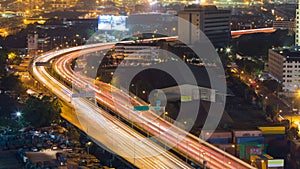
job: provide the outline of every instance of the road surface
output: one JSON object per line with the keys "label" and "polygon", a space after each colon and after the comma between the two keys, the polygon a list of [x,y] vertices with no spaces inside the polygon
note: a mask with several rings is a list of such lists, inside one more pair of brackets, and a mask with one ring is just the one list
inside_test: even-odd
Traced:
{"label": "road surface", "polygon": [[[136,100],[125,92],[108,84],[97,81],[94,85],[94,79],[90,79],[74,72],[70,67],[71,61],[86,51],[86,50],[79,51],[68,54],[61,57],[54,62],[54,69],[59,75],[72,83],[77,88],[84,88],[84,86],[89,86],[95,93],[96,99],[103,105],[116,112],[124,118],[134,122],[134,124],[146,131],[168,146],[172,147],[182,155],[188,157],[192,161],[199,164],[203,164],[203,160],[207,162],[207,167],[212,168],[233,168],[231,169],[255,168],[241,160],[192,135],[185,131],[167,122],[150,111],[139,113],[133,110],[133,105],[145,105],[145,103]],[[92,49],[88,49],[88,52],[107,49],[111,47],[111,44],[104,47]]]}
{"label": "road surface", "polygon": [[[77,115],[81,119],[80,121],[82,129],[100,145],[104,145],[109,149],[118,154],[131,163],[139,168],[169,168],[167,169],[176,168],[193,168],[176,156],[172,154],[134,130],[116,118],[94,104],[93,104],[85,98],[73,98],[71,104],[75,106]],[[63,101],[67,103],[70,102],[70,97],[73,92],[61,82],[57,80],[49,74],[44,66],[36,66],[35,62],[48,62],[52,59],[62,54],[69,52],[91,47],[92,45],[88,46],[70,48],[52,52],[46,53],[34,59],[32,69],[31,71],[33,75],[37,80],[45,85],[49,90]],[[154,157],[153,154],[157,154]]]}

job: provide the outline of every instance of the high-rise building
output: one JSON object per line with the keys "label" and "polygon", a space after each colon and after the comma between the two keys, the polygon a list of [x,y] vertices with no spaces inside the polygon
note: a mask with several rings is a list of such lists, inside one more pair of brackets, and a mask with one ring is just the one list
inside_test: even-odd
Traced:
{"label": "high-rise building", "polygon": [[299,48],[300,44],[300,0],[298,3],[298,8],[296,10],[296,25],[295,40],[295,46],[298,46]]}
{"label": "high-rise building", "polygon": [[295,50],[287,50],[289,49],[283,50],[273,49],[269,49],[268,56],[268,70],[270,74],[274,78],[280,82],[281,82],[283,86],[283,90],[287,92],[294,92],[300,89],[300,52]]}
{"label": "high-rise building", "polygon": [[[228,45],[230,38],[230,24],[231,10],[219,10],[216,6],[212,5],[204,5],[206,6],[198,5],[191,5],[186,7],[185,7],[183,11],[179,12],[178,16],[186,21],[179,19],[178,24],[178,35],[180,40],[189,44],[192,44],[200,40],[200,34],[201,36],[200,29],[205,34],[216,48],[229,46]],[[192,24],[187,24],[187,22],[192,23]],[[192,26],[193,23],[195,27]]]}

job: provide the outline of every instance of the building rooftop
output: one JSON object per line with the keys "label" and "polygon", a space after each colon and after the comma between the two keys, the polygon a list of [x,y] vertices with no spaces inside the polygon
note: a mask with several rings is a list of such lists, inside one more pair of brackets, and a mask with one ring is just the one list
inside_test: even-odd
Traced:
{"label": "building rooftop", "polygon": [[189,5],[184,7],[184,11],[215,11],[219,9],[214,5],[202,5],[192,4],[194,5]]}
{"label": "building rooftop", "polygon": [[180,13],[185,12],[207,12],[209,13],[214,12],[212,13],[216,12],[221,13],[219,12],[223,12],[227,13],[231,11],[229,10],[219,9],[214,5],[198,5],[194,4],[194,5],[185,6],[183,11],[180,11]]}
{"label": "building rooftop", "polygon": [[300,51],[293,50],[287,49],[280,50],[278,49],[273,49],[271,50],[285,57],[286,59],[286,61],[300,61]]}
{"label": "building rooftop", "polygon": [[123,43],[116,43],[115,45],[116,47],[121,46],[121,47],[126,46],[158,46],[158,44],[156,43],[143,42],[140,40],[142,42],[137,42]]}

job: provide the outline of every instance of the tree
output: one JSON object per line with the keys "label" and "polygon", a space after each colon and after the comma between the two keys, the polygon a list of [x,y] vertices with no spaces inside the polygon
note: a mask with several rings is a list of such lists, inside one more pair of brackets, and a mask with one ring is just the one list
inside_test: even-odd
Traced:
{"label": "tree", "polygon": [[0,50],[0,78],[4,76],[5,74],[6,76],[6,70],[5,67],[6,69],[6,65],[7,53],[6,55],[7,51],[3,50]]}
{"label": "tree", "polygon": [[42,99],[34,97],[31,96],[25,103],[25,107],[23,111],[23,116],[26,122],[31,123],[29,124],[37,128],[42,127],[48,126],[53,122],[57,122],[59,119],[61,111],[61,103],[56,99],[52,100],[49,96],[44,96]]}
{"label": "tree", "polygon": [[11,118],[13,116],[10,116],[16,112],[15,107],[17,106],[17,102],[15,100],[8,96],[4,94],[0,94],[0,126],[2,126],[7,127],[5,126],[13,127],[17,127],[17,122]]}
{"label": "tree", "polygon": [[285,128],[287,131],[290,127],[290,121],[286,119],[285,119],[281,121],[281,123]]}
{"label": "tree", "polygon": [[20,64],[22,60],[21,56],[20,58],[20,53],[18,52],[9,52],[7,55],[7,63],[10,64]]}
{"label": "tree", "polygon": [[245,100],[250,103],[253,103],[256,99],[256,94],[254,90],[252,89],[254,88],[249,88],[248,86],[247,90],[246,88],[244,94],[245,92]]}
{"label": "tree", "polygon": [[272,119],[277,115],[277,114],[273,105],[267,105],[266,108],[266,115]]}
{"label": "tree", "polygon": [[272,92],[282,91],[282,84],[279,83],[275,80],[266,80],[261,83],[265,86]]}
{"label": "tree", "polygon": [[22,85],[18,78],[19,77],[12,74],[9,74],[7,75],[1,79],[1,87],[6,90],[10,90],[15,91],[18,93],[22,93],[24,92],[24,88],[23,90]]}
{"label": "tree", "polygon": [[287,132],[287,137],[289,140],[293,140],[298,138],[298,134],[299,130],[297,127],[291,127]]}

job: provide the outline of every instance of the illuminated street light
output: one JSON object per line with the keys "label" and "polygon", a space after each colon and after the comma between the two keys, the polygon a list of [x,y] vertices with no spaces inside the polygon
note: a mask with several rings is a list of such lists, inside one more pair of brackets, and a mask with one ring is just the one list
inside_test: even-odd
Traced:
{"label": "illuminated street light", "polygon": [[18,112],[17,110],[16,115],[18,118],[22,116],[22,114],[19,110]]}
{"label": "illuminated street light", "polygon": [[166,116],[167,114],[168,116],[168,112],[166,110],[164,113],[164,120]]}
{"label": "illuminated street light", "polygon": [[231,51],[231,48],[227,47],[229,48],[226,48],[226,52],[228,55]]}
{"label": "illuminated street light", "polygon": [[229,54],[231,54],[231,49],[232,48],[228,47],[225,49],[225,53],[226,53],[228,58],[229,58],[233,57]]}
{"label": "illuminated street light", "polygon": [[187,122],[186,121],[182,122],[184,123],[184,130],[187,130]]}
{"label": "illuminated street light", "polygon": [[92,144],[92,142],[88,141],[90,142],[86,143],[87,150],[87,154],[89,154],[89,148]]}

